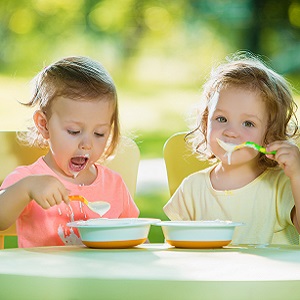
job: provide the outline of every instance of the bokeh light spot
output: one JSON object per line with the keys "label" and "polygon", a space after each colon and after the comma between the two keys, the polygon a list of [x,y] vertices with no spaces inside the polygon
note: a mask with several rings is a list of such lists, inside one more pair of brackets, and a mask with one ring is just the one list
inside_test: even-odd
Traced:
{"label": "bokeh light spot", "polygon": [[291,24],[296,27],[300,27],[300,4],[298,3],[292,3],[289,8],[288,15],[289,13],[289,19]]}
{"label": "bokeh light spot", "polygon": [[9,26],[10,30],[18,34],[26,34],[30,32],[33,28],[35,23],[35,17],[33,13],[29,10],[27,9],[19,9],[14,12],[11,17],[9,21]]}
{"label": "bokeh light spot", "polygon": [[145,13],[145,22],[149,29],[150,29],[154,31],[163,31],[168,29],[171,22],[171,20],[169,12],[164,8],[155,6],[156,7],[151,7],[146,10]]}

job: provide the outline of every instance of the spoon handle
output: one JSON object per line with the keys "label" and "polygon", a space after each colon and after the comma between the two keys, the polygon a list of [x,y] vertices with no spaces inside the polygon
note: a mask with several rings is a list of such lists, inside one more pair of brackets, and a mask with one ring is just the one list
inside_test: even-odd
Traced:
{"label": "spoon handle", "polygon": [[89,204],[87,200],[82,196],[78,195],[73,195],[69,196],[69,199],[72,201],[80,201],[87,205]]}
{"label": "spoon handle", "polygon": [[268,152],[265,147],[259,145],[253,142],[248,141],[244,143],[243,143],[245,148],[246,147],[252,148],[264,154],[270,154],[275,155],[276,153],[276,151],[274,151]]}

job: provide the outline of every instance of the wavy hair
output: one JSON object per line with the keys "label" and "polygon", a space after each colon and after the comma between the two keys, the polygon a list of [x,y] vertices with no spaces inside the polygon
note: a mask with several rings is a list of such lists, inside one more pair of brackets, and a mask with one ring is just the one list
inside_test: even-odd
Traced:
{"label": "wavy hair", "polygon": [[[297,105],[293,99],[291,86],[282,76],[275,72],[262,61],[259,57],[247,52],[239,52],[225,59],[227,60],[212,70],[209,78],[203,87],[202,99],[204,103],[203,110],[198,110],[196,124],[192,130],[186,135],[186,139],[194,152],[198,153],[199,159],[207,159],[212,162],[216,161],[215,155],[208,150],[207,143],[207,127],[209,108],[209,104],[215,92],[217,92],[229,86],[234,86],[259,93],[266,105],[268,114],[268,122],[264,142],[265,145],[276,140],[296,140],[298,137],[298,121],[296,115]],[[278,163],[261,154],[259,160],[259,165],[263,167],[276,167]]]}
{"label": "wavy hair", "polygon": [[[107,146],[102,156],[103,160],[112,155],[118,143],[120,135],[118,104],[116,88],[114,83],[111,77],[104,67],[99,63],[87,57],[77,56],[72,56],[60,60],[44,68],[33,80],[33,90],[31,100],[26,103],[20,103],[28,107],[35,107],[46,114],[49,119],[51,116],[51,106],[58,96],[62,96],[70,98],[76,101],[98,101],[94,99],[99,97],[100,101],[110,101],[113,106],[113,112],[111,120],[111,130]],[[48,148],[48,142],[42,136],[34,125],[29,125],[27,131],[19,133],[18,137],[21,142],[30,146],[35,146],[43,148]]]}

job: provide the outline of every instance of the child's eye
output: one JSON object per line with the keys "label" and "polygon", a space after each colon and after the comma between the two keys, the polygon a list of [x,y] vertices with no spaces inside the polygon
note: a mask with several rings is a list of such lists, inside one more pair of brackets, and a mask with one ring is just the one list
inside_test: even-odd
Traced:
{"label": "child's eye", "polygon": [[242,124],[246,127],[254,127],[255,126],[253,122],[249,121],[246,121]]}
{"label": "child's eye", "polygon": [[80,131],[76,130],[67,130],[67,132],[71,135],[76,135],[80,133]]}
{"label": "child's eye", "polygon": [[227,122],[227,119],[225,117],[221,116],[220,116],[216,118],[217,121],[221,123],[223,123]]}
{"label": "child's eye", "polygon": [[103,133],[99,133],[95,132],[95,134],[94,132],[95,136],[99,137],[103,137],[106,135]]}

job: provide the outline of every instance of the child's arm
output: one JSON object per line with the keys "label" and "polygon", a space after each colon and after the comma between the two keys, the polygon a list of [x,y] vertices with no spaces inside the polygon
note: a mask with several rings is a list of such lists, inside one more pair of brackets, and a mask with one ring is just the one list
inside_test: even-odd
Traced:
{"label": "child's arm", "polygon": [[69,204],[68,192],[62,183],[55,177],[48,175],[32,175],[24,178],[12,185],[0,191],[0,230],[4,230],[13,224],[24,209],[33,198],[42,208],[47,209],[55,205],[59,204],[63,201]]}
{"label": "child's arm", "polygon": [[296,229],[300,234],[300,152],[298,146],[285,141],[278,141],[270,144],[267,148],[268,151],[276,150],[277,151],[275,156],[268,156],[269,158],[274,159],[278,162],[279,166],[283,169],[285,173],[290,179],[292,191],[295,203],[295,206],[291,214],[291,218]]}

